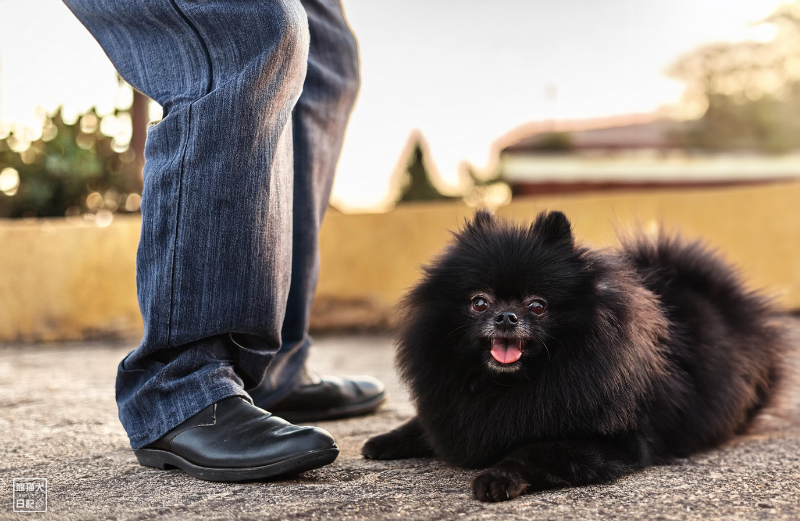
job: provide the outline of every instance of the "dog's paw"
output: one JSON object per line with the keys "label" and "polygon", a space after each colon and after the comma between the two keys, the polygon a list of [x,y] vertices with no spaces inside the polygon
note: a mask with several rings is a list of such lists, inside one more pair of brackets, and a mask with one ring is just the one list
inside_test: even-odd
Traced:
{"label": "dog's paw", "polygon": [[523,494],[528,489],[529,485],[521,476],[513,472],[496,468],[490,468],[477,476],[472,483],[472,491],[474,496],[481,501],[488,502],[497,502],[511,500]]}
{"label": "dog's paw", "polygon": [[368,459],[384,460],[401,459],[409,457],[406,453],[408,452],[405,447],[402,439],[390,432],[380,435],[374,436],[366,441],[361,450],[361,454]]}

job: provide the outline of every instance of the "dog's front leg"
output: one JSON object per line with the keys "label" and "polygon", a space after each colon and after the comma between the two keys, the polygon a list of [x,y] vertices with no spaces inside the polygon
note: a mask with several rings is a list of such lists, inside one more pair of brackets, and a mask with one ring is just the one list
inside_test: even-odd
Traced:
{"label": "dog's front leg", "polygon": [[547,489],[590,484],[612,480],[641,467],[647,457],[643,445],[627,436],[623,439],[605,438],[534,443],[523,446],[515,450],[496,464],[479,474],[472,482],[472,490],[475,497],[482,501],[493,502],[510,500],[523,494]]}

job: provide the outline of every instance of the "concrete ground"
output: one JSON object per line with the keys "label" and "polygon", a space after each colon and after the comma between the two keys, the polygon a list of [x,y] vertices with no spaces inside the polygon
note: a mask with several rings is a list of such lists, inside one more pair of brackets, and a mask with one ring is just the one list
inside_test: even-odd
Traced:
{"label": "concrete ground", "polygon": [[[392,398],[378,415],[320,424],[334,434],[342,451],[336,463],[291,479],[235,484],[201,482],[178,471],[165,472],[138,466],[117,418],[113,395],[116,364],[134,344],[86,344],[7,346],[0,348],[0,519],[323,519],[665,519],[800,519],[800,426],[768,414],[755,434],[741,437],[723,447],[663,467],[651,468],[609,484],[537,493],[503,504],[484,504],[470,498],[469,481],[475,472],[452,468],[436,460],[372,461],[359,457],[360,444],[370,435],[383,432],[414,413],[392,370],[392,345],[385,335],[322,338],[313,353],[312,366],[322,372],[350,374],[369,373],[385,380]],[[47,514],[15,514],[12,510],[12,478],[41,477],[48,478],[49,500]],[[790,407],[776,414],[794,415]],[[789,400],[800,404],[795,393]]]}

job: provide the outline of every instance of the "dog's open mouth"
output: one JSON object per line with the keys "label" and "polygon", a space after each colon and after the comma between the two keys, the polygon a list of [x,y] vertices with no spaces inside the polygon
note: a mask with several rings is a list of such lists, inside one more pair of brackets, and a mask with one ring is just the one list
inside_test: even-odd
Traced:
{"label": "dog's open mouth", "polygon": [[521,339],[517,338],[510,338],[492,337],[491,355],[496,361],[502,364],[511,364],[519,360],[522,355],[523,343]]}

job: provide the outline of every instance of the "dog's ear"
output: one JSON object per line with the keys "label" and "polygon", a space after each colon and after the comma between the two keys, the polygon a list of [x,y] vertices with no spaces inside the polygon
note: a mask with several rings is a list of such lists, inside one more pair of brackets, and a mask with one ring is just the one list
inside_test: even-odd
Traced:
{"label": "dog's ear", "polygon": [[495,222],[494,217],[488,210],[483,209],[479,209],[475,214],[471,222],[467,222],[467,229],[471,231],[476,231],[486,229],[492,226]]}
{"label": "dog's ear", "polygon": [[531,234],[539,238],[543,244],[547,244],[551,245],[560,244],[574,246],[574,238],[572,231],[571,224],[565,215],[561,211],[540,212],[530,229]]}

